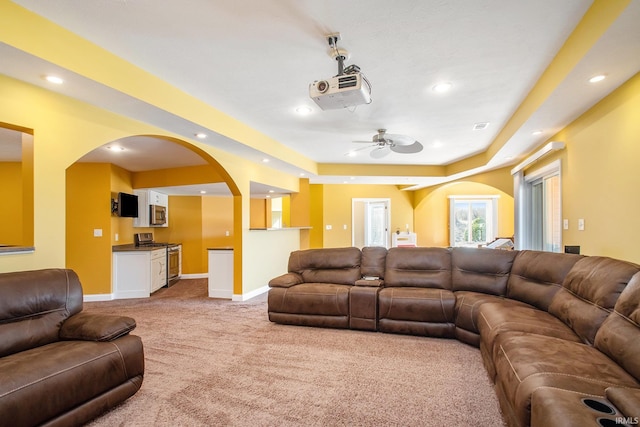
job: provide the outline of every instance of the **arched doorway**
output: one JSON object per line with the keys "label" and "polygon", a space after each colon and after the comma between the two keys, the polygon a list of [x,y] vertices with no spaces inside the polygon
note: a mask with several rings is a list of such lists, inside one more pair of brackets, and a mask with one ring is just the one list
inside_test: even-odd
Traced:
{"label": "arched doorway", "polygon": [[[237,253],[241,253],[242,245],[241,209],[242,205],[241,196],[237,186],[225,169],[208,153],[194,145],[180,139],[158,135],[135,135],[109,142],[87,153],[66,169],[66,267],[74,269],[78,273],[85,288],[85,294],[94,295],[96,299],[109,299],[112,292],[112,249],[114,245],[133,243],[133,233],[138,232],[155,232],[159,241],[180,241],[190,261],[185,264],[195,273],[206,273],[206,253],[200,254],[202,246],[206,246],[210,224],[203,227],[203,216],[210,216],[201,209],[211,209],[211,203],[194,203],[195,199],[210,197],[224,198],[225,222],[224,236]],[[119,192],[132,193],[135,189],[150,188],[170,188],[172,192],[179,188],[194,188],[198,186],[218,189],[218,194],[213,193],[191,195],[186,191],[176,197],[177,206],[172,216],[183,219],[174,223],[183,226],[161,228],[134,227],[133,218],[118,217],[111,212],[111,202]],[[236,273],[235,280],[241,280],[240,273]],[[241,266],[240,256],[236,262]],[[242,271],[239,266],[234,271]]]}

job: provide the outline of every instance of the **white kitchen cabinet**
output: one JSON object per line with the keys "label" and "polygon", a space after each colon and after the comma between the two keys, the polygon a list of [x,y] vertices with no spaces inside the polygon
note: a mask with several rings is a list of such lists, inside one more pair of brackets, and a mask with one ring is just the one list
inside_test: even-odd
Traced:
{"label": "white kitchen cabinet", "polygon": [[113,293],[115,299],[138,298],[149,297],[151,293],[156,291],[166,284],[167,277],[166,270],[166,248],[151,250],[143,250],[121,251],[113,252],[112,261]]}
{"label": "white kitchen cabinet", "polygon": [[[133,190],[133,193],[138,196],[138,217],[133,219],[133,227],[168,227],[169,221],[168,195],[166,194],[151,190]],[[162,225],[150,225],[150,205],[155,205],[164,206],[166,209],[166,223]]]}
{"label": "white kitchen cabinet", "polygon": [[233,249],[223,248],[208,248],[208,296],[214,298],[219,298],[232,299],[233,295]]}

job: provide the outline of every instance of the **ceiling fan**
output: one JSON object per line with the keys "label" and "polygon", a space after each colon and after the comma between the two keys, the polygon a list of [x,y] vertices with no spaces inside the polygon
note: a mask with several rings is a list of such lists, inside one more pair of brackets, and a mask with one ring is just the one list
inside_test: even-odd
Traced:
{"label": "ceiling fan", "polygon": [[355,143],[366,143],[371,144],[370,146],[361,148],[354,151],[363,150],[369,148],[373,148],[370,154],[371,157],[377,159],[383,158],[392,152],[407,154],[417,153],[423,150],[423,145],[416,140],[406,135],[392,134],[387,134],[385,129],[378,129],[378,133],[372,137],[372,141],[352,141]]}

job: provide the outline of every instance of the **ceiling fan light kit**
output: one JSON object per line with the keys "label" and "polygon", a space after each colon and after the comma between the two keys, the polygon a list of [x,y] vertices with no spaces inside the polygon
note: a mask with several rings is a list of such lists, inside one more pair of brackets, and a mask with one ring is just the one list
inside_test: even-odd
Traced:
{"label": "ceiling fan light kit", "polygon": [[373,144],[355,151],[371,148],[370,156],[375,159],[383,158],[392,152],[403,154],[410,154],[417,153],[423,150],[423,145],[416,140],[406,135],[392,134],[387,134],[385,129],[378,129],[378,133],[372,137],[372,141],[352,141],[355,143],[362,143]]}

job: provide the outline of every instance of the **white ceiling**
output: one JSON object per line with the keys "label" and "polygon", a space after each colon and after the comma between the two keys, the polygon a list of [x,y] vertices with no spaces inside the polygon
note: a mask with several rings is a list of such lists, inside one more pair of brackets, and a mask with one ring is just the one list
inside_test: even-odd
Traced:
{"label": "white ceiling", "polygon": [[[185,3],[168,0],[16,0],[15,2],[101,46],[317,162],[398,165],[446,165],[486,150],[515,112],[592,3],[587,0],[490,0],[480,1],[410,0],[191,0]],[[457,176],[514,164],[640,69],[640,1],[634,1],[549,98],[530,116],[486,166]],[[346,65],[357,64],[372,84],[372,104],[341,110],[321,111],[308,96],[308,85],[315,80],[330,78],[337,73],[337,63],[328,55],[327,33],[341,32],[340,46],[351,53]],[[94,83],[67,70],[59,70],[67,80],[63,88],[52,89],[189,137],[201,130],[197,125]],[[176,166],[202,161],[187,150],[159,140],[132,138],[118,142],[129,149],[119,155],[128,170],[141,170],[165,167],[168,158]],[[344,154],[363,145],[351,142],[371,139],[378,127],[419,140],[426,148],[419,154],[392,154],[378,161],[362,150],[355,159]],[[382,183],[424,186],[449,180],[455,177],[382,177],[316,176],[283,159],[272,159],[269,165],[293,173],[306,172],[312,183]],[[56,67],[2,44],[0,54],[11,61],[0,61],[0,72],[43,86],[42,73]],[[212,133],[206,141],[257,162],[270,155]],[[101,148],[81,160],[102,161],[111,153]],[[434,93],[432,86],[445,80],[454,86],[445,94]],[[587,78],[604,72],[608,78],[596,86],[586,82]],[[311,106],[312,112],[304,117],[294,112],[298,106]],[[490,122],[486,130],[473,131],[474,123]],[[544,131],[533,137],[532,130]]]}

